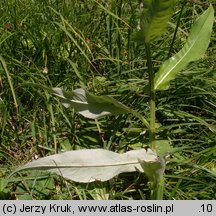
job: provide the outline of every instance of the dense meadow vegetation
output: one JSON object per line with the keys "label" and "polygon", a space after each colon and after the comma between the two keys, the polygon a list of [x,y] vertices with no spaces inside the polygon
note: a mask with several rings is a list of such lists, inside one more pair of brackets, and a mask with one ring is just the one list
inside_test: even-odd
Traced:
{"label": "dense meadow vegetation", "polygon": [[[139,24],[138,13],[140,3],[136,0],[46,0],[1,0],[0,7],[0,199],[121,199],[150,199],[150,191],[147,175],[138,172],[121,174],[106,182],[78,183],[45,172],[35,171],[18,173],[8,178],[11,173],[18,167],[34,159],[70,150],[103,148],[120,153],[135,149],[147,148],[149,143],[149,136],[148,132],[139,119],[129,114],[114,116],[108,116],[96,120],[86,119],[72,109],[66,109],[57,98],[40,86],[55,87],[60,87],[68,91],[83,87],[95,95],[109,95],[142,114],[148,121],[149,117],[149,103],[147,61],[145,47],[135,39],[135,33]],[[177,79],[173,80],[168,90],[157,92],[156,101],[156,125],[157,131],[156,138],[161,141],[168,140],[172,149],[168,156],[165,174],[164,199],[182,200],[189,199],[216,199],[216,52],[216,36],[213,30],[209,47],[202,59],[191,63],[177,75]],[[167,31],[158,39],[151,43],[151,50],[154,72],[158,71],[161,63],[180,50],[185,43],[191,27],[197,17],[211,5],[215,6],[215,0],[208,1],[204,0],[196,1],[176,1],[172,18],[168,22]]]}

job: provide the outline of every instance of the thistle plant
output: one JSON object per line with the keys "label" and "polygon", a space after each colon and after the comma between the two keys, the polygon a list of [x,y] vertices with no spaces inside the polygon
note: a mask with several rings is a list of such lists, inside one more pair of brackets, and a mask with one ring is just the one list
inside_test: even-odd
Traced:
{"label": "thistle plant", "polygon": [[214,20],[214,11],[211,5],[194,23],[191,29],[185,44],[182,49],[161,64],[159,70],[155,72],[151,54],[151,44],[159,38],[160,38],[167,28],[167,24],[173,13],[175,2],[174,0],[147,0],[140,3],[139,20],[139,29],[136,33],[134,39],[139,43],[145,47],[148,72],[149,113],[144,116],[140,113],[125,105],[110,96],[95,96],[84,88],[80,89],[76,89],[71,92],[67,92],[60,88],[54,88],[50,89],[46,87],[53,95],[57,96],[66,108],[72,107],[77,112],[81,115],[87,118],[96,120],[108,115],[126,115],[130,114],[135,116],[149,132],[149,149],[132,150],[121,154],[103,149],[84,149],[56,154],[30,162],[18,168],[13,174],[20,171],[34,169],[45,170],[62,176],[73,181],[86,183],[96,181],[106,181],[123,172],[133,172],[138,171],[147,175],[150,183],[151,199],[163,199],[164,179],[164,173],[166,169],[166,157],[170,149],[168,139],[162,142],[157,135],[156,126],[156,103],[158,91],[164,91],[169,89],[170,84],[189,63],[202,58],[209,45],[212,28]]}

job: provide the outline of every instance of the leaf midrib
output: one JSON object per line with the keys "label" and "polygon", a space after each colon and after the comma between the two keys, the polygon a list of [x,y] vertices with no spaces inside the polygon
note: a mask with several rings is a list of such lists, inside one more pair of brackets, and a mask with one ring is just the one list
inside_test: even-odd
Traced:
{"label": "leaf midrib", "polygon": [[[196,36],[196,40],[194,40],[194,41],[190,47],[190,49],[184,54],[186,55],[182,55],[184,56],[178,61],[177,62],[164,76],[163,75],[161,79],[158,78],[158,80],[160,80],[157,85],[157,83],[156,82],[155,89],[156,91],[158,87],[158,86],[162,85],[160,84],[163,83],[164,79],[166,79],[167,75],[168,77],[171,72],[172,71],[173,71],[176,66],[177,65],[182,62],[185,57],[191,50],[194,46],[194,45],[197,41],[198,37],[199,39],[199,34],[195,34],[198,36]],[[203,28],[203,27],[206,23],[208,19],[207,18],[202,26],[201,31],[198,32],[201,32]],[[181,51],[181,50],[175,55],[176,57]],[[185,45],[186,47],[187,41],[186,43],[182,49],[184,49]],[[188,64],[190,62],[189,60]],[[170,57],[173,58],[175,57]]]}
{"label": "leaf midrib", "polygon": [[[43,165],[33,166],[32,164],[32,167],[23,167],[23,171],[25,169],[42,168],[51,168],[49,169],[56,168],[88,168],[101,167],[105,167],[122,166],[126,166],[136,164],[140,164],[139,160],[137,160],[137,161],[121,163],[110,164],[98,165],[56,165],[58,164],[54,165]],[[155,162],[153,161],[148,161],[148,163]]]}

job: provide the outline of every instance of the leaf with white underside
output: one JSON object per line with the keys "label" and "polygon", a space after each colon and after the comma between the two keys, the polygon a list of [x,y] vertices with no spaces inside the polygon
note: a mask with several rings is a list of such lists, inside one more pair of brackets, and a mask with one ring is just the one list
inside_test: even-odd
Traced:
{"label": "leaf with white underside", "polygon": [[191,31],[184,46],[179,52],[169,59],[163,63],[159,70],[156,74],[155,79],[155,90],[167,90],[169,87],[170,81],[174,79],[178,73],[179,72],[187,66],[190,62],[195,61],[203,57],[208,47],[210,40],[211,33],[214,20],[214,10],[212,6],[210,6],[195,22],[192,27]]}
{"label": "leaf with white underside", "polygon": [[57,174],[76,182],[86,183],[96,181],[106,181],[121,173],[138,171],[143,172],[142,168],[139,161],[145,161],[145,163],[150,163],[157,162],[158,159],[154,152],[149,149],[147,151],[144,149],[128,151],[128,152],[121,154],[106,150],[102,149],[82,149],[84,150],[69,151],[62,153],[53,155],[46,157],[30,162],[23,166],[19,168],[14,172],[10,175],[12,175],[17,172],[25,170],[42,170]]}
{"label": "leaf with white underside", "polygon": [[64,106],[68,108],[68,107],[72,106],[76,111],[85,117],[92,119],[95,119],[103,116],[113,114],[111,115],[116,115],[128,113],[132,112],[132,110],[123,104],[119,102],[113,98],[109,96],[96,96],[83,89],[76,89],[71,92],[67,92],[59,88],[53,88],[53,94],[59,97]]}

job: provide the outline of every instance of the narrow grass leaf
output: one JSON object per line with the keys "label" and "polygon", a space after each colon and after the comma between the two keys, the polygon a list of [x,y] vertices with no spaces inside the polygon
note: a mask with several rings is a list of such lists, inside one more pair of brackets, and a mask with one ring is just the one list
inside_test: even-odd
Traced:
{"label": "narrow grass leaf", "polygon": [[42,170],[57,174],[62,176],[73,181],[86,183],[96,181],[104,181],[108,180],[121,173],[138,171],[143,172],[142,168],[139,161],[145,161],[146,164],[151,163],[157,161],[157,156],[149,148],[147,151],[144,149],[128,151],[128,152],[121,154],[106,150],[102,149],[82,149],[84,150],[70,151],[38,159],[27,164],[17,169],[12,175],[17,172],[25,170]]}
{"label": "narrow grass leaf", "polygon": [[9,71],[8,71],[6,63],[2,56],[0,56],[0,61],[2,65],[2,66],[4,69],[8,80],[9,86],[10,86],[13,98],[15,107],[16,108],[17,116],[18,114],[18,104],[17,99],[15,93],[14,87],[12,81]]}
{"label": "narrow grass leaf", "polygon": [[110,15],[117,20],[118,20],[125,24],[125,26],[130,27],[130,25],[118,16],[117,15],[113,13],[101,4],[96,0],[94,0],[99,6],[102,10],[103,10],[108,14]]}
{"label": "narrow grass leaf", "polygon": [[91,61],[86,54],[84,50],[79,44],[76,38],[71,35],[73,34],[69,34],[71,33],[66,29],[66,27],[57,22],[54,23],[57,25],[59,25],[57,26],[65,32],[65,33],[71,40],[76,46],[80,51],[82,54],[87,60],[91,65]]}
{"label": "narrow grass leaf", "polygon": [[69,59],[67,59],[69,63],[72,67],[75,73],[79,80],[81,86],[84,87],[85,86],[82,75],[80,73],[75,63],[73,62]]}
{"label": "narrow grass leaf", "polygon": [[209,130],[215,133],[216,131],[216,129],[214,125],[212,124],[210,124],[203,119],[199,117],[189,113],[182,111],[174,111],[174,113],[181,117],[188,117],[198,122],[202,125],[206,126]]}
{"label": "narrow grass leaf", "polygon": [[159,70],[156,74],[155,79],[155,90],[167,90],[169,87],[170,81],[174,79],[178,73],[179,72],[187,66],[190,62],[195,61],[203,57],[204,54],[209,45],[212,28],[214,20],[214,10],[212,6],[210,6],[195,22],[192,27],[192,28],[185,45],[184,46],[179,52],[169,59],[163,63]]}

